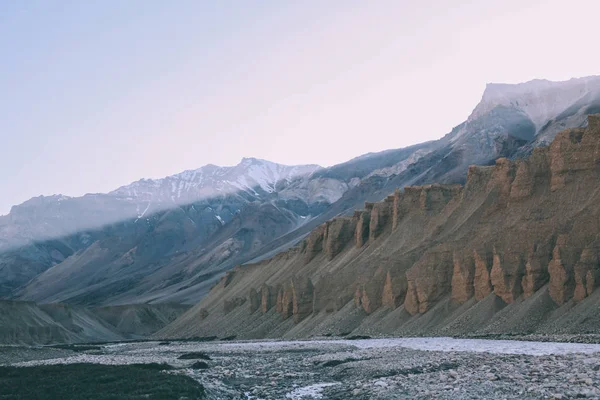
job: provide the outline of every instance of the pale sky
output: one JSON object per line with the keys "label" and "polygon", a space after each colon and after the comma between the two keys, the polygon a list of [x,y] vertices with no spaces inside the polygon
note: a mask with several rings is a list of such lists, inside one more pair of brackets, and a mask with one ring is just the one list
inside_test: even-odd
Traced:
{"label": "pale sky", "polygon": [[90,192],[106,192],[141,178],[158,178],[207,164],[234,165],[243,157],[256,157],[287,164],[313,163],[329,166],[368,152],[402,147],[443,136],[467,117],[480,99],[487,82],[517,83],[537,78],[560,80],[600,73],[600,52],[597,48],[599,4],[597,0],[494,0],[472,1],[450,0],[400,0],[208,1],[194,0],[0,1],[0,214],[6,214],[11,206],[41,194],[81,195]]}

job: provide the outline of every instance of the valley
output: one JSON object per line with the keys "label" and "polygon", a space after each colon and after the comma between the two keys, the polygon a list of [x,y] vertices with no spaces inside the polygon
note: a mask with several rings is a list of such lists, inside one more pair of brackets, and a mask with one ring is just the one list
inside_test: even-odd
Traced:
{"label": "valley", "polygon": [[44,349],[26,350],[0,348],[0,364],[18,366],[26,370],[35,366],[96,365],[154,365],[165,376],[180,375],[191,378],[202,385],[206,399],[352,399],[462,399],[485,398],[529,399],[597,398],[600,394],[600,344],[552,343],[439,338],[374,339],[357,340],[323,338],[316,340],[290,341],[220,342],[164,342],[128,343],[101,345],[98,349],[74,353],[67,350]]}

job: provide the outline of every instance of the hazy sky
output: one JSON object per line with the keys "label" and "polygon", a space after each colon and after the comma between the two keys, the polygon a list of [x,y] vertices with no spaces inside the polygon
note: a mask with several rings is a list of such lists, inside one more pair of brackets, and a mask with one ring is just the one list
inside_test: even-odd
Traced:
{"label": "hazy sky", "polygon": [[536,78],[561,80],[600,73],[600,53],[597,48],[598,0],[496,0],[474,1],[447,0],[209,1],[194,0],[0,1],[0,214],[6,214],[12,205],[41,194],[81,195],[87,192],[104,192],[141,178],[157,178],[208,164],[233,165],[246,155],[288,164],[317,163],[327,167],[367,152],[396,148],[440,137],[466,118],[479,100],[487,82],[515,83]]}

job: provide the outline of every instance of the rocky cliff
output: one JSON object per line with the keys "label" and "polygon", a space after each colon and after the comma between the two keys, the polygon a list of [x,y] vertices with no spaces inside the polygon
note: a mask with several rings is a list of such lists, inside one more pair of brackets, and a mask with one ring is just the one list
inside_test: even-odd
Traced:
{"label": "rocky cliff", "polygon": [[[318,227],[298,246],[260,263],[237,267],[219,282],[202,302],[159,333],[160,336],[182,336],[237,335],[241,337],[298,337],[349,332],[379,334],[446,334],[499,332],[600,331],[600,321],[594,312],[600,300],[596,287],[600,284],[600,115],[590,115],[587,127],[561,131],[548,147],[536,148],[528,158],[517,160],[499,158],[493,166],[470,166],[464,185],[432,185],[404,187],[378,203],[368,203],[351,217],[337,217]],[[224,304],[234,304],[224,313]],[[255,296],[247,301],[249,289]]]}
{"label": "rocky cliff", "polygon": [[[470,164],[489,165],[506,156],[492,180],[514,179],[514,183],[497,183],[499,199],[485,211],[486,215],[501,211],[506,203],[531,196],[535,182],[542,179],[546,153],[533,151],[536,147],[549,143],[558,131],[567,128],[584,128],[587,114],[600,111],[600,76],[562,82],[534,81],[516,85],[488,85],[482,99],[468,119],[439,140],[404,148],[366,154],[333,167],[287,166],[250,158],[233,167],[218,167],[210,165],[157,180],[141,180],[108,193],[73,198],[58,196],[35,198],[14,208],[8,216],[0,216],[0,297],[41,302],[62,302],[92,306],[140,303],[197,303],[224,272],[239,264],[260,262],[290,248],[309,235],[302,257],[306,263],[319,262],[321,253],[334,264],[351,240],[359,250],[385,236],[391,230],[406,230],[414,208],[419,207],[430,214],[445,213],[463,189],[453,186],[433,186],[422,195],[422,186],[434,183],[466,184],[464,191],[477,191],[476,182],[490,180],[488,169],[467,171]],[[402,265],[418,262],[411,257],[429,257],[456,264],[456,284],[468,294],[473,262],[476,276],[491,274],[494,252],[465,255],[446,252],[425,256],[414,249],[402,257]],[[373,282],[360,282],[361,301],[368,309],[377,309],[382,282],[387,279],[387,271],[380,271]],[[545,262],[544,244],[540,243],[524,263],[532,272],[525,284],[528,293],[536,289],[542,276],[539,264]],[[415,238],[402,238],[407,246],[422,242],[430,232],[416,226]],[[395,287],[407,274],[390,271],[390,286]],[[386,290],[386,303],[397,303],[399,294]],[[486,293],[485,282],[478,282],[474,290],[478,297]],[[556,173],[552,185],[557,186],[570,177]],[[511,160],[530,155],[529,162],[516,165]],[[502,267],[504,255],[496,254],[496,271]],[[394,189],[407,187],[401,194],[387,197]],[[481,268],[483,261],[490,262],[490,272]],[[327,284],[313,282],[315,292]],[[415,283],[406,283],[406,289],[412,294]],[[366,209],[354,212],[366,202]],[[254,288],[258,297],[260,286]]]}

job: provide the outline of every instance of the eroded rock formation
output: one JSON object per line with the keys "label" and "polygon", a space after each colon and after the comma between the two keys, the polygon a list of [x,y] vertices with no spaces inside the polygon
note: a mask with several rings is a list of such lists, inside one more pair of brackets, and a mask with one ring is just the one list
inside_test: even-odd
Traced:
{"label": "eroded rock formation", "polygon": [[[442,301],[450,308],[490,298],[488,304],[498,308],[532,297],[541,290],[546,290],[557,308],[570,301],[581,302],[591,295],[600,282],[600,193],[597,189],[600,178],[600,116],[589,116],[589,127],[561,132],[548,148],[536,148],[527,160],[498,159],[493,166],[473,166],[469,168],[465,185],[438,185],[412,186],[396,191],[381,202],[365,204],[365,210],[356,211],[352,217],[336,217],[313,230],[298,248],[255,265],[239,268],[225,276],[212,292],[225,297],[223,312],[227,313],[247,301],[239,295],[245,293],[252,313],[259,309],[265,314],[274,306],[284,320],[292,317],[297,324],[312,314],[335,313],[353,304],[365,311],[357,314],[365,318],[379,310],[392,310],[402,307],[411,315],[425,314]],[[252,277],[253,282],[269,281],[258,289],[242,289],[245,273]]]}
{"label": "eroded rock formation", "polygon": [[264,313],[268,312],[277,302],[277,294],[276,290],[267,284],[263,284],[261,291],[261,311]]}
{"label": "eroded rock formation", "polygon": [[474,282],[475,272],[475,261],[472,254],[469,252],[454,252],[453,259],[452,292],[452,299],[459,303],[463,303],[473,297],[475,290]]}
{"label": "eroded rock formation", "polygon": [[332,260],[335,256],[341,252],[347,244],[354,240],[356,232],[357,222],[354,218],[348,217],[339,217],[327,222],[326,227],[327,234],[326,235],[325,252],[327,256],[328,260]]}

